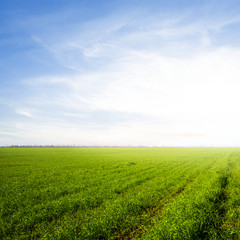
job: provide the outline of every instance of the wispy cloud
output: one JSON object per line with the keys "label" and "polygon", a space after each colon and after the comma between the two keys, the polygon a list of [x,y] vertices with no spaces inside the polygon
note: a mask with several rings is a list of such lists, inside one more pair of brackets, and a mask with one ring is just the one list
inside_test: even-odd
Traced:
{"label": "wispy cloud", "polygon": [[30,118],[34,118],[34,115],[28,110],[21,109],[17,109],[16,112],[17,114]]}
{"label": "wispy cloud", "polygon": [[[236,49],[222,48],[214,51],[206,52],[187,58],[172,58],[146,52],[135,52],[126,59],[118,60],[111,66],[111,70],[72,76],[33,79],[34,84],[47,86],[51,85],[56,86],[61,85],[69,90],[65,97],[55,95],[50,97],[49,102],[54,106],[71,110],[78,119],[82,118],[81,112],[86,112],[90,117],[95,111],[106,112],[116,112],[122,115],[133,114],[139,114],[137,118],[133,117],[122,119],[122,122],[113,122],[107,127],[96,117],[95,122],[100,130],[90,134],[96,134],[94,144],[110,143],[110,139],[115,139],[115,143],[119,141],[123,144],[123,138],[127,142],[140,144],[144,142],[148,144],[152,141],[162,145],[164,141],[157,141],[152,139],[167,139],[168,144],[172,141],[174,145],[183,144],[179,139],[198,139],[199,143],[206,141],[211,136],[218,138],[220,133],[224,136],[229,133],[235,136],[239,134],[238,129],[238,119],[240,120],[238,108],[239,97],[237,92],[240,86],[238,79],[240,72],[238,65],[240,58],[240,51]],[[85,132],[86,124],[78,127],[79,131]],[[149,123],[149,119],[156,119],[160,124]],[[47,98],[41,97],[41,102],[48,102]],[[143,136],[149,136],[149,141],[143,140]],[[145,117],[139,123],[139,116]],[[71,127],[71,123],[65,125]],[[96,137],[97,136],[104,136],[104,138]]]}

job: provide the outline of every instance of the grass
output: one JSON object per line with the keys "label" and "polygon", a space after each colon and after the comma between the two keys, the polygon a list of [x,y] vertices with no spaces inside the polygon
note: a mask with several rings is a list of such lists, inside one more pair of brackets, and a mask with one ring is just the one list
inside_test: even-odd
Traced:
{"label": "grass", "polygon": [[240,149],[208,148],[165,148],[161,149],[155,148],[30,148],[12,149],[2,148],[0,154],[0,239],[168,239],[240,239]]}

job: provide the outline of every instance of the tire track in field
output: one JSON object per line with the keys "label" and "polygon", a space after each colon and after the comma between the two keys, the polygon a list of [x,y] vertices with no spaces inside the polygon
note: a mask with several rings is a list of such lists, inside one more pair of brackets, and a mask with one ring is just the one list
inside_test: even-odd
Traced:
{"label": "tire track in field", "polygon": [[[152,227],[156,226],[156,222],[154,221],[156,217],[160,217],[163,215],[165,206],[171,204],[189,188],[193,183],[198,176],[189,180],[183,187],[178,189],[177,191],[172,194],[168,200],[161,203],[157,206],[148,209],[141,215],[143,222],[139,224],[127,235],[123,235],[119,237],[112,239],[120,239],[125,240],[136,239],[142,236]],[[228,185],[229,177],[229,173],[226,173],[219,177],[220,185],[220,190],[215,199],[210,199],[214,204],[213,212],[217,212],[220,220],[216,223],[217,222],[209,222],[208,224],[212,225],[214,230],[220,238],[223,227],[227,227],[224,224],[224,218],[227,213],[227,208],[226,203],[228,200],[228,196],[226,190]],[[145,215],[145,220],[144,218]]]}
{"label": "tire track in field", "polygon": [[[229,173],[224,173],[226,174],[221,174],[221,176],[219,176],[218,180],[220,184],[220,189],[218,193],[213,197],[209,198],[208,201],[213,204],[209,219],[210,220],[205,223],[204,222],[205,228],[204,226],[198,234],[199,239],[212,239],[212,235],[215,231],[214,240],[216,236],[217,238],[215,239],[229,239],[222,236],[222,232],[224,225],[224,219],[227,213],[227,205],[228,197],[226,189],[229,183],[229,179],[230,175]],[[207,226],[211,226],[209,227],[207,229]]]}
{"label": "tire track in field", "polygon": [[[239,175],[238,177],[239,171],[239,154],[234,154],[233,152],[230,156],[235,160],[232,161],[228,160],[228,164],[231,174],[230,173],[230,178],[229,189],[227,189],[227,201],[229,201],[229,205],[227,210],[230,210],[230,215],[227,211],[225,215],[224,214],[225,219],[223,220],[225,220],[222,224],[220,230],[228,233],[228,238],[231,239],[235,240],[240,239],[239,234],[239,218],[237,214],[239,207],[239,202],[233,203],[235,198],[234,199],[235,191],[239,191],[238,185],[236,185],[237,180],[239,180]],[[230,237],[229,235],[230,232]]]}
{"label": "tire track in field", "polygon": [[[217,212],[220,219],[219,223],[213,226],[219,236],[219,238],[223,237],[221,236],[222,232],[230,227],[230,225],[226,224],[224,224],[224,220],[227,214],[228,209],[227,207],[227,203],[229,200],[229,196],[227,192],[227,188],[229,184],[229,180],[231,176],[231,170],[234,166],[234,164],[231,160],[231,155],[232,155],[231,153],[228,157],[228,165],[225,173],[222,173],[222,177],[221,175],[219,178],[221,189],[217,197],[214,202],[215,208],[214,210]],[[231,237],[231,239],[235,239],[235,235],[233,234]]]}
{"label": "tire track in field", "polygon": [[186,184],[178,189],[178,190],[171,194],[169,196],[168,200],[161,202],[159,205],[150,207],[144,210],[144,211],[140,216],[140,224],[139,224],[134,227],[133,228],[131,232],[123,232],[110,239],[115,240],[120,240],[118,239],[125,240],[130,240],[135,239],[140,237],[150,228],[156,225],[154,218],[159,217],[163,214],[164,208],[167,205],[172,203],[173,202],[191,186],[197,177],[196,175],[196,177],[189,180],[188,180]]}
{"label": "tire track in field", "polygon": [[[222,219],[220,221],[215,228],[219,236],[220,238],[222,233],[224,234],[224,231],[231,229],[231,225],[223,223],[227,214],[228,209],[227,207],[227,203],[229,200],[229,196],[226,189],[229,183],[230,174],[228,172],[228,174],[224,176],[220,179],[221,183],[221,191],[218,197],[218,202],[216,202],[216,211],[220,212],[219,213],[219,217]],[[231,236],[231,239],[238,239],[235,233],[234,232]]]}

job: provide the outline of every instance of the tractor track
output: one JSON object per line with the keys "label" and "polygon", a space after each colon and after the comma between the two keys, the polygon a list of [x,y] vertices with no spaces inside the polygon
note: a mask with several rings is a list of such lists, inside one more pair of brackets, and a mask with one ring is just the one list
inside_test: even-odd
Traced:
{"label": "tractor track", "polygon": [[170,194],[169,193],[169,198],[167,200],[160,203],[159,204],[145,209],[140,216],[140,223],[135,226],[130,230],[132,231],[125,231],[111,238],[113,240],[132,240],[140,237],[148,230],[156,225],[156,223],[155,219],[161,216],[162,216],[165,207],[170,204],[172,203],[190,187],[194,182],[196,178],[195,178],[188,180],[186,184],[178,189],[178,190]]}

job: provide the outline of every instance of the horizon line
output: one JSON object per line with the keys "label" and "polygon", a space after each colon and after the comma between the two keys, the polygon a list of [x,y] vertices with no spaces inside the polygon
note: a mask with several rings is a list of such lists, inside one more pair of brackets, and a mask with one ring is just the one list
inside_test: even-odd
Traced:
{"label": "horizon line", "polygon": [[51,144],[41,145],[19,145],[13,144],[15,145],[1,145],[0,148],[240,148],[240,146],[155,146],[139,145],[135,146],[127,145],[73,145],[55,145]]}

